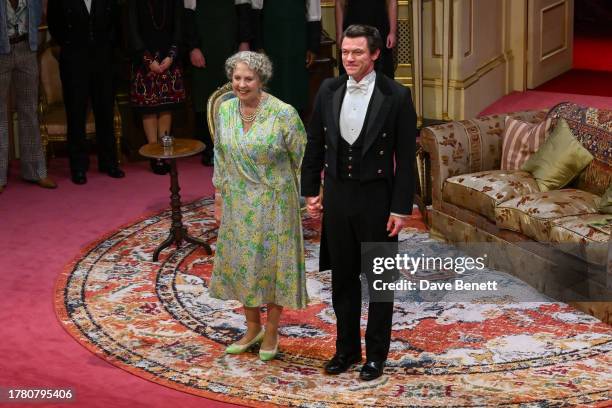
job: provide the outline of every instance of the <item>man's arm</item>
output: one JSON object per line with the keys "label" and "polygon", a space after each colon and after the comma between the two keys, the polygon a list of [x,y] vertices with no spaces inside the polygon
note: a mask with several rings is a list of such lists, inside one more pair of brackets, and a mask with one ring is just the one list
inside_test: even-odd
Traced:
{"label": "man's arm", "polygon": [[54,40],[61,46],[65,43],[65,25],[63,19],[63,13],[62,9],[61,0],[48,0],[47,9],[47,18],[48,28],[51,35]]}
{"label": "man's arm", "polygon": [[392,192],[390,212],[398,214],[412,214],[413,200],[415,188],[415,180],[414,167],[416,147],[416,114],[412,102],[410,90],[402,86],[399,98],[399,111],[397,115],[395,130],[396,132],[395,161],[396,165]]}
{"label": "man's arm", "polygon": [[305,57],[306,63],[306,67],[309,68],[314,63],[316,56],[320,51],[320,46],[322,29],[321,22],[321,9],[320,0],[306,0],[307,16],[306,14],[307,28],[307,52]]}
{"label": "man's arm", "polygon": [[337,50],[340,51],[342,37],[344,20],[345,0],[335,0],[335,20],[336,38],[336,42]]}
{"label": "man's arm", "polygon": [[390,49],[395,47],[397,44],[397,23],[398,9],[397,0],[388,0],[387,9],[387,13],[389,21],[389,33],[386,40],[386,47]]}
{"label": "man's arm", "polygon": [[321,172],[323,168],[325,157],[324,158],[325,151],[324,147],[325,141],[325,136],[323,128],[323,119],[322,102],[325,85],[326,80],[321,86],[317,94],[312,115],[307,128],[307,141],[304,158],[302,163],[301,178],[301,188],[302,196],[307,197],[314,197],[319,195],[321,180]]}
{"label": "man's arm", "polygon": [[251,25],[251,5],[249,0],[235,0],[235,5],[238,18],[238,37],[239,51],[249,50],[250,46],[250,42],[253,40],[254,36]]}

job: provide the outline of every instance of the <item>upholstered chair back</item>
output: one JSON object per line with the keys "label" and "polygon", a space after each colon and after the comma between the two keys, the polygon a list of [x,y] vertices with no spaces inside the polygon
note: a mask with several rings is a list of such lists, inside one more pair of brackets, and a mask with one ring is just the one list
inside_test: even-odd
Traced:
{"label": "upholstered chair back", "polygon": [[57,51],[53,46],[44,45],[39,57],[40,59],[40,77],[42,89],[46,98],[47,103],[50,105],[63,102],[63,98],[62,89],[59,71],[59,63],[56,57]]}
{"label": "upholstered chair back", "polygon": [[220,105],[225,101],[236,97],[232,90],[232,86],[230,81],[219,88],[209,96],[207,103],[207,110],[206,108],[207,115],[208,125],[211,136],[214,142],[215,133],[216,121],[218,114]]}

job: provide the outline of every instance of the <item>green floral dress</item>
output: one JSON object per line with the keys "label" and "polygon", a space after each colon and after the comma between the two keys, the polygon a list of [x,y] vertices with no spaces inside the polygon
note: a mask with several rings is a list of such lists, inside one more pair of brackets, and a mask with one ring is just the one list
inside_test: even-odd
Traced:
{"label": "green floral dress", "polygon": [[269,94],[262,102],[261,111],[249,130],[244,132],[238,108],[238,99],[234,98],[221,104],[217,121],[215,140],[215,165],[213,183],[223,200],[221,224],[218,235],[213,273],[210,284],[210,295],[216,298],[238,300],[248,307],[255,307],[268,303],[272,303],[293,308],[305,308],[308,301],[306,289],[305,268],[299,197],[300,168],[306,143],[306,133],[302,122],[294,108]]}

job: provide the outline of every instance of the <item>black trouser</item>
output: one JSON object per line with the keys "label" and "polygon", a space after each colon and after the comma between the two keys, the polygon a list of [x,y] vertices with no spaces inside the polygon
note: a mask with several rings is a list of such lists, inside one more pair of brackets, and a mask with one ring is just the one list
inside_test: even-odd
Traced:
{"label": "black trouser", "polygon": [[[386,181],[376,181],[362,185],[359,181],[349,180],[336,180],[326,176],[324,188],[324,211],[323,220],[332,269],[332,300],[337,322],[336,352],[340,354],[361,354],[360,329],[361,307],[361,242],[397,242],[397,238],[389,238],[386,229],[390,205],[390,190]],[[366,356],[368,360],[386,360],[389,349],[391,335],[393,308],[393,302],[370,301],[369,305],[367,326],[365,338],[366,342]],[[368,277],[368,287],[372,288],[371,273]]]}
{"label": "black trouser", "polygon": [[195,112],[195,127],[196,137],[201,140],[205,145],[204,155],[209,155],[213,153],[214,144],[208,128],[207,112]]}
{"label": "black trouser", "polygon": [[112,71],[112,51],[110,46],[106,47],[94,46],[87,48],[63,46],[61,51],[60,60],[60,68],[67,123],[67,137],[71,171],[88,171],[89,163],[86,135],[86,118],[90,99],[95,121],[98,165],[101,170],[117,165],[113,126],[114,116],[114,99]]}

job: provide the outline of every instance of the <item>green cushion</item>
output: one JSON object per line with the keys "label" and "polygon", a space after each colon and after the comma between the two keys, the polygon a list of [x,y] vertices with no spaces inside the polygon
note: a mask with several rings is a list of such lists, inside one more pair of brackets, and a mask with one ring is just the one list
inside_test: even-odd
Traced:
{"label": "green cushion", "polygon": [[598,207],[599,212],[608,214],[612,214],[612,185],[608,187],[608,188],[602,197]]}
{"label": "green cushion", "polygon": [[545,142],[536,153],[531,156],[523,165],[520,169],[532,173],[541,191],[547,191],[559,189],[567,185],[594,159],[591,153],[586,149],[582,145],[573,135],[567,123],[564,119],[559,119],[558,123],[550,135]]}

